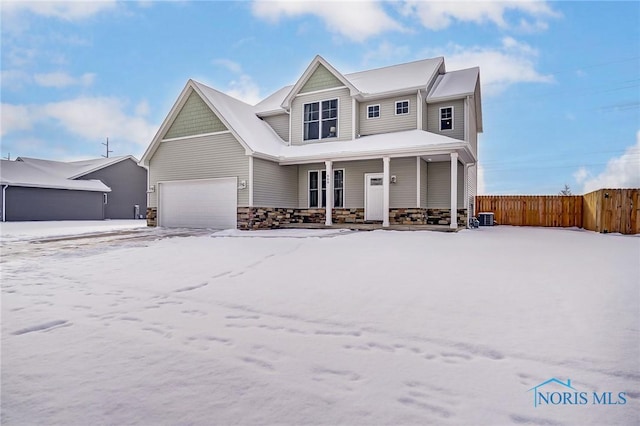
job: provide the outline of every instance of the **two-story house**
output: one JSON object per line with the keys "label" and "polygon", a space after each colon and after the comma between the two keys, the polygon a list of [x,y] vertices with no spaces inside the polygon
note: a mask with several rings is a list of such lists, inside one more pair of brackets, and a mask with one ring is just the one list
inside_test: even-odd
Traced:
{"label": "two-story house", "polygon": [[481,95],[478,68],[446,72],[444,58],[436,58],[343,75],[320,56],[316,56],[296,83],[279,90],[253,106],[190,79],[140,161],[149,170],[148,225],[252,229],[277,227],[284,224],[314,223],[328,225],[340,223],[379,223],[384,227],[396,224],[441,224],[454,228],[466,225],[468,213],[473,207],[477,177],[477,134],[482,131]]}

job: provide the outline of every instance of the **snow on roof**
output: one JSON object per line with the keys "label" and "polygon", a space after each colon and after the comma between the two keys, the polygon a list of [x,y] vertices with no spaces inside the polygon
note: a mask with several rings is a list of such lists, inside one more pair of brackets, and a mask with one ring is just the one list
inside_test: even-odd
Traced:
{"label": "snow on roof", "polygon": [[378,94],[422,87],[426,87],[429,82],[438,71],[444,60],[441,56],[436,58],[426,59],[412,62],[359,72],[344,75],[359,91],[365,94]]}
{"label": "snow on roof", "polygon": [[[112,190],[99,180],[74,180],[64,176],[69,169],[63,166],[65,163],[45,160],[27,159],[29,161],[16,161],[2,160],[0,170],[0,184],[14,186],[77,190],[105,192],[109,192]],[[45,167],[44,163],[58,163],[49,168]]]}
{"label": "snow on roof", "polygon": [[130,159],[136,163],[138,162],[137,158],[130,156],[120,156],[85,160],[70,162],[65,162],[24,157],[18,157],[18,161],[26,162],[47,172],[68,179],[74,179],[117,163],[127,159]]}
{"label": "snow on roof", "polygon": [[264,153],[279,152],[280,148],[285,146],[282,140],[271,127],[257,116],[254,107],[223,93],[209,87],[201,83],[193,81],[194,84],[198,89],[217,110],[221,116],[220,118],[226,121],[233,131],[235,131],[240,139],[248,146],[250,150]]}
{"label": "snow on roof", "polygon": [[256,113],[260,115],[268,115],[267,113],[276,111],[279,113],[283,113],[284,111],[281,105],[284,99],[292,89],[293,85],[289,85],[284,87],[280,89],[257,104],[256,104],[254,108]]}
{"label": "snow on roof", "polygon": [[281,161],[300,161],[316,159],[331,159],[346,158],[350,156],[373,155],[390,154],[411,151],[434,151],[440,148],[449,149],[453,148],[457,145],[463,145],[462,141],[445,136],[420,130],[409,130],[397,132],[364,136],[352,141],[341,141],[318,143],[296,146],[288,146],[280,151],[279,157]]}
{"label": "snow on roof", "polygon": [[455,97],[470,95],[474,93],[479,74],[479,68],[477,67],[449,72],[438,76],[434,85],[430,93],[427,98],[427,101],[433,101],[441,99],[449,99]]}

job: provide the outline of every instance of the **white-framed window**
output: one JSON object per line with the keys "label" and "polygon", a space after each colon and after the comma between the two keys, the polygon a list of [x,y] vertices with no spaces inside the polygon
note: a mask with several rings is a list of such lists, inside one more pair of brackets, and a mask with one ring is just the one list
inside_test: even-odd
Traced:
{"label": "white-framed window", "polygon": [[[308,173],[308,195],[309,193],[308,204],[309,208],[313,208],[326,207],[326,170],[310,170]],[[344,169],[334,169],[333,190],[334,194],[333,199],[335,208],[344,207],[344,179],[345,173]]]}
{"label": "white-framed window", "polygon": [[453,130],[453,126],[454,110],[453,105],[448,107],[442,107],[439,109],[440,115],[440,131],[449,130]]}
{"label": "white-framed window", "polygon": [[333,99],[308,103],[304,104],[303,121],[303,140],[313,140],[337,137],[338,133],[338,99]]}
{"label": "white-framed window", "polygon": [[368,105],[367,108],[367,118],[369,119],[376,118],[380,117],[380,106],[381,105],[378,104],[374,105]]}
{"label": "white-framed window", "polygon": [[402,115],[409,114],[409,100],[404,100],[400,101],[396,101],[395,104],[395,114],[398,115]]}

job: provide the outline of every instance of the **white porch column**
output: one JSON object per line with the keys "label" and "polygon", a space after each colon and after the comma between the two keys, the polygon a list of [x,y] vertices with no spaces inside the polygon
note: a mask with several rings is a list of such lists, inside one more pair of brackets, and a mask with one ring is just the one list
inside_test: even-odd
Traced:
{"label": "white porch column", "polygon": [[332,166],[332,161],[325,161],[326,173],[326,197],[325,220],[325,226],[332,226],[333,193],[333,186],[332,179],[333,175]]}
{"label": "white porch column", "polygon": [[421,207],[421,159],[420,157],[416,157],[416,207],[419,208]]}
{"label": "white porch column", "polygon": [[390,199],[389,195],[390,185],[390,157],[383,157],[383,227],[389,227],[389,215]]}
{"label": "white porch column", "polygon": [[451,204],[450,202],[451,210],[451,217],[450,228],[457,229],[457,173],[458,153],[450,153],[451,159]]}

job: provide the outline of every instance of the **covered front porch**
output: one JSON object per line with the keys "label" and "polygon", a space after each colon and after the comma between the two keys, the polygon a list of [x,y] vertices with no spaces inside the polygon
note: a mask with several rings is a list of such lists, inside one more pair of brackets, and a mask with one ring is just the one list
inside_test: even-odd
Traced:
{"label": "covered front porch", "polygon": [[[238,207],[238,228],[243,229],[259,229],[307,225],[331,227],[336,226],[375,228],[430,226],[447,226],[453,230],[466,225],[469,205],[468,188],[468,178],[469,163],[464,164],[457,151],[443,152],[426,152],[408,156],[384,156],[376,158],[358,158],[351,161],[340,160],[287,165],[283,167],[293,167],[297,176],[297,204],[286,207]],[[328,215],[326,206],[334,206]]]}

